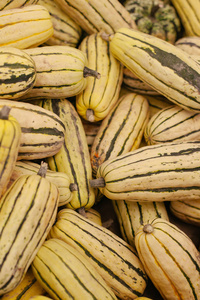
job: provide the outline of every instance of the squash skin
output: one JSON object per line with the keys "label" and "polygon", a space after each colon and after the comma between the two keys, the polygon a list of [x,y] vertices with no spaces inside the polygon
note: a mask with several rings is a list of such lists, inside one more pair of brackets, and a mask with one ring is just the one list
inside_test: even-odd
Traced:
{"label": "squash skin", "polygon": [[124,3],[125,8],[126,8],[135,22],[139,31],[152,35],[167,41],[170,43],[174,44],[178,37],[181,30],[181,24],[179,16],[176,11],[174,7],[170,4],[163,1],[157,0],[126,0]]}
{"label": "squash skin", "polygon": [[142,80],[168,99],[174,103],[182,107],[187,110],[200,112],[200,82],[199,63],[188,54],[177,47],[165,41],[158,38],[133,29],[126,28],[122,28],[113,35],[109,37],[111,53],[125,66]]}
{"label": "squash skin", "polygon": [[149,277],[162,296],[164,300],[191,299],[199,299],[200,293],[200,267],[199,252],[190,238],[175,225],[161,218],[157,218],[150,223],[143,225],[138,231],[135,238],[136,247],[139,256]]}

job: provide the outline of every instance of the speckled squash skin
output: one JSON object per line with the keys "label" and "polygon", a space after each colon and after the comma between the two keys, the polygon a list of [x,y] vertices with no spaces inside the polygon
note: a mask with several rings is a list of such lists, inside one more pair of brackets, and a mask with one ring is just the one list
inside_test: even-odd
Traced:
{"label": "speckled squash skin", "polygon": [[181,29],[180,19],[172,5],[164,1],[158,0],[127,0],[123,3],[125,7],[131,15],[137,26],[138,30],[160,38],[174,44]]}

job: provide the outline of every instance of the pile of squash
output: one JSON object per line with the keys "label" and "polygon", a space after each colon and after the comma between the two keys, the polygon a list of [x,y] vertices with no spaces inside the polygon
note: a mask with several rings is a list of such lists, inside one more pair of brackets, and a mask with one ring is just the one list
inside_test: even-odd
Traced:
{"label": "pile of squash", "polygon": [[144,300],[200,300],[200,295],[200,49],[200,3],[195,0],[104,0],[100,1],[94,0],[2,0],[0,4],[0,253],[0,299],[43,300],[53,299]]}

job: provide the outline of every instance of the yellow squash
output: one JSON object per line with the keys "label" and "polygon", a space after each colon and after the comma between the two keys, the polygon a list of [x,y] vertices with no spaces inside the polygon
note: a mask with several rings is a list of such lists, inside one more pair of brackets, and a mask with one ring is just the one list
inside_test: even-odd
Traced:
{"label": "yellow squash", "polygon": [[0,233],[1,237],[0,242],[0,262],[1,266],[0,273],[0,296],[11,291],[17,287],[23,279],[35,256],[45,240],[55,220],[57,212],[59,196],[59,192],[57,186],[49,181],[45,178],[46,164],[43,163],[38,173],[33,175],[24,175],[17,179],[4,194],[0,202]]}
{"label": "yellow squash", "polygon": [[99,78],[100,78],[100,74],[96,70],[91,70],[88,66],[87,58],[84,52],[76,48],[69,46],[57,45],[49,46],[37,47],[29,49],[24,50],[27,54],[31,56],[35,63],[37,76],[36,81],[32,89],[23,97],[19,99],[22,100],[22,99],[29,100],[39,98],[48,98],[52,99],[65,98],[74,96],[78,94],[85,89],[88,82],[87,77],[93,76]]}
{"label": "yellow squash", "polygon": [[53,299],[57,300],[62,299],[64,300],[77,299],[117,300],[113,292],[90,262],[76,249],[63,241],[55,238],[51,238],[44,242],[37,253],[32,264],[32,269],[35,276],[39,282]]}
{"label": "yellow squash", "polygon": [[141,226],[136,235],[135,240],[136,248],[141,261],[149,277],[162,296],[166,300],[186,300],[190,299],[192,300],[199,299],[200,293],[200,267],[199,252],[193,242],[180,228],[168,221],[161,218],[158,218]]}
{"label": "yellow squash", "polygon": [[123,77],[123,67],[117,59],[113,57],[112,53],[110,51],[110,47],[108,42],[102,39],[101,34],[97,33],[93,33],[95,34],[88,35],[83,39],[79,47],[80,50],[87,56],[88,64],[88,68],[95,70],[101,74],[101,78],[99,79],[92,77],[88,78],[88,82],[86,88],[76,96],[76,107],[77,111],[82,118],[88,121],[92,122],[96,122],[101,120],[105,118],[116,103],[118,99]]}
{"label": "yellow squash", "polygon": [[14,118],[10,112],[10,108],[7,106],[3,106],[1,110],[0,111],[0,196],[2,196],[6,190],[14,168],[15,164],[17,160],[21,139],[21,127],[18,121]]}
{"label": "yellow squash", "polygon": [[37,46],[43,43],[50,38],[53,34],[53,26],[50,15],[48,11],[44,6],[35,4],[17,8],[13,8],[8,10],[4,10],[0,11],[0,46],[8,46],[15,47],[19,49],[25,49],[31,47]]}
{"label": "yellow squash", "polygon": [[131,27],[136,28],[136,25],[132,18],[130,14],[121,3],[117,0],[91,0],[87,1],[83,0],[67,0],[69,1],[61,0],[55,0],[65,12],[81,26],[86,33],[91,34],[96,32],[103,31],[109,34],[115,32],[118,28],[125,27]]}

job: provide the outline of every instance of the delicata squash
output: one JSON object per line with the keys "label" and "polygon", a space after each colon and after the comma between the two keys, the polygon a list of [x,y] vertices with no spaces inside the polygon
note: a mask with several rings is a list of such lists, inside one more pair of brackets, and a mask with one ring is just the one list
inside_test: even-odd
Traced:
{"label": "delicata squash", "polygon": [[166,300],[197,300],[200,296],[200,259],[199,252],[192,240],[182,231],[175,225],[168,221],[161,218],[155,218],[152,222],[142,225],[135,236],[135,242],[137,251],[140,258],[149,277],[162,296]]}

